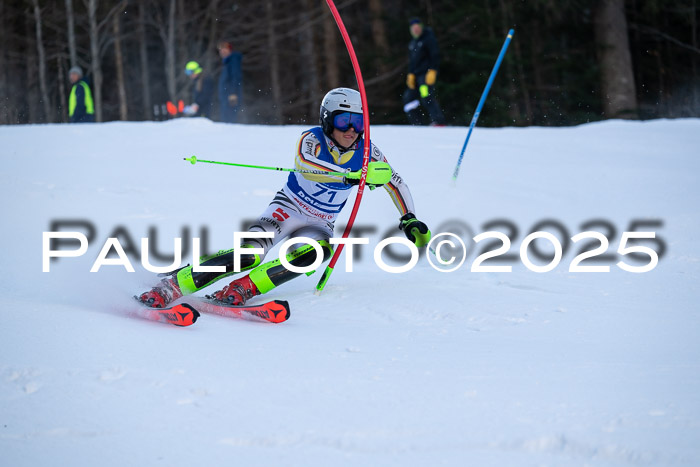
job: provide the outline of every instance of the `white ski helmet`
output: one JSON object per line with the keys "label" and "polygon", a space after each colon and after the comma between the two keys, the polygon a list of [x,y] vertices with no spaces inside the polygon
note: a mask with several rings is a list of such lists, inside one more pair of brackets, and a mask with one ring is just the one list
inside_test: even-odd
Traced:
{"label": "white ski helmet", "polygon": [[[336,113],[349,112],[363,114],[362,102],[360,93],[352,88],[334,88],[326,94],[322,100],[320,107],[320,122],[324,133],[329,137],[334,129],[333,121]],[[361,135],[363,132],[359,132]]]}

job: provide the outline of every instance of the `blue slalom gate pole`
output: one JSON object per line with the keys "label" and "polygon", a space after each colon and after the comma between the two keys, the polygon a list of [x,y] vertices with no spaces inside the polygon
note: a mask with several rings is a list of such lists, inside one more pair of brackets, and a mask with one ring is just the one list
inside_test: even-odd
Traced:
{"label": "blue slalom gate pole", "polygon": [[452,177],[454,182],[456,182],[462,161],[472,132],[478,119],[483,106],[499,68],[511,40],[514,33],[512,28],[508,33],[507,37],[504,43],[482,94],[471,122],[469,130]]}

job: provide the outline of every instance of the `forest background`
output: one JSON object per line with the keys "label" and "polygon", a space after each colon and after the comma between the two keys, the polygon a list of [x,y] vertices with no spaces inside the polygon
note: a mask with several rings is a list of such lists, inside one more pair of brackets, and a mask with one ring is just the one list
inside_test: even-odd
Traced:
{"label": "forest background", "polygon": [[[468,125],[508,30],[514,27],[515,35],[478,123],[485,126],[572,125],[609,118],[671,118],[700,116],[698,0],[339,0],[337,4],[358,54],[368,94],[373,124],[406,124],[401,104],[408,61],[409,17],[418,16],[435,32],[442,52],[437,85],[438,95],[449,125]],[[0,5],[0,124],[67,122],[68,68],[81,65],[93,89],[97,121],[130,120],[154,120],[166,101],[190,100],[191,84],[184,72],[185,63],[196,59],[216,81],[221,67],[215,44],[225,39],[243,54],[243,124],[317,124],[320,97],[334,86],[357,87],[348,55],[326,3],[319,0],[139,0],[1,0]]]}

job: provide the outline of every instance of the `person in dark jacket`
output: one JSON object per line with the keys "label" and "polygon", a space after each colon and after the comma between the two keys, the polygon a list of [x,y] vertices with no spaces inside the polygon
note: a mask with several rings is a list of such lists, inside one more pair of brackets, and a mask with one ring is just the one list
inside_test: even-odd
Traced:
{"label": "person in dark jacket", "polygon": [[213,96],[214,88],[212,78],[205,74],[201,66],[195,61],[191,61],[186,64],[185,70],[185,74],[189,76],[192,81],[192,104],[185,107],[183,113],[187,116],[199,116],[206,117],[211,119],[213,111]]}
{"label": "person in dark jacket", "polygon": [[425,27],[419,18],[411,18],[409,22],[410,32],[413,39],[409,44],[409,64],[406,82],[407,88],[403,95],[404,109],[409,121],[413,126],[422,124],[422,113],[419,108],[421,105],[426,109],[431,121],[431,125],[443,126],[445,122],[444,116],[437,100],[434,87],[439,67],[439,50],[436,38],[431,28]]}
{"label": "person in dark jacket", "polygon": [[71,123],[95,122],[94,111],[94,103],[89,85],[83,77],[82,69],[78,66],[74,66],[69,71],[69,79],[72,84],[72,88],[69,97],[69,118]]}
{"label": "person in dark jacket", "polygon": [[241,68],[242,56],[241,52],[234,52],[232,45],[228,42],[220,42],[218,45],[219,54],[223,61],[223,66],[219,80],[219,89],[220,117],[222,122],[235,123],[237,119],[237,115],[242,103],[241,93],[242,89],[242,72]]}

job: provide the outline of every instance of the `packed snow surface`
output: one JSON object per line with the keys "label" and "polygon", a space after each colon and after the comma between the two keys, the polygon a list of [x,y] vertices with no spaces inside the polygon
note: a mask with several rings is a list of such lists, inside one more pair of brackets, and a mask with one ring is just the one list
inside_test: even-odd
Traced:
{"label": "packed snow surface", "polygon": [[[225,125],[198,118],[166,122],[11,126],[0,127],[2,218],[2,307],[0,311],[0,466],[88,466],[298,465],[303,466],[417,465],[572,466],[700,466],[700,120],[595,123],[569,128],[475,129],[456,184],[451,179],[467,128],[372,126],[371,136],[412,190],[417,216],[436,233],[452,231],[464,239],[468,254],[464,264],[449,274],[433,269],[425,252],[411,271],[392,275],[375,265],[372,252],[383,237],[397,235],[398,212],[383,189],[365,192],[353,235],[368,237],[370,244],[356,248],[353,272],[345,272],[346,249],[321,296],[313,295],[320,273],[300,277],[266,295],[291,302],[291,320],[279,325],[205,315],[193,326],[182,328],[129,316],[134,296],[158,281],[140,262],[141,238],[148,237],[166,266],[177,238],[201,237],[207,253],[233,246],[233,234],[261,213],[287,178],[282,172],[184,162],[185,157],[291,168],[301,126]],[[523,239],[534,230],[550,232],[564,247],[560,263],[549,272],[533,272],[519,255]],[[42,232],[81,231],[91,240],[84,256],[52,260],[49,272],[42,272]],[[498,239],[472,240],[485,231],[501,231],[511,242],[505,261],[486,260],[481,266],[512,266],[512,272],[472,272],[477,255],[502,245]],[[609,266],[609,272],[569,272],[575,256],[602,244],[590,238],[574,243],[571,236],[597,230],[610,241],[601,258],[581,262],[580,266]],[[89,272],[109,236],[118,238],[136,272],[109,263]],[[643,268],[652,256],[620,254],[620,247],[642,245],[661,258],[649,273],[625,272],[617,262]],[[546,265],[555,252],[550,240],[538,239],[525,250],[535,267]],[[654,231],[655,238],[619,244],[624,231]],[[349,215],[351,199],[335,229],[339,238]],[[393,245],[389,252],[407,256],[407,247]],[[229,281],[224,280],[197,294],[215,291]],[[182,262],[192,262],[191,247]]]}

